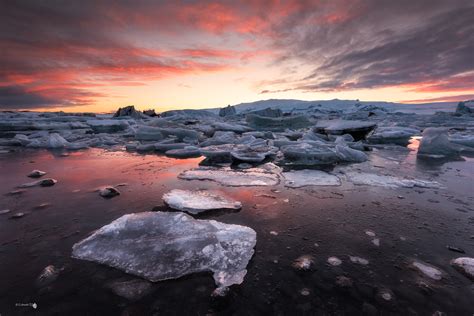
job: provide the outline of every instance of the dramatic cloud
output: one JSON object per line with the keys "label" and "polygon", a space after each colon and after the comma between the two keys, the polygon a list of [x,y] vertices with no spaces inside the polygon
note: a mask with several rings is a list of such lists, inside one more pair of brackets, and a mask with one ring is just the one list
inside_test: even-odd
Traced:
{"label": "dramatic cloud", "polygon": [[[246,69],[248,73],[263,74],[272,69],[274,73],[265,80],[257,82],[251,77],[245,81],[258,92],[269,93],[333,92],[385,87],[400,87],[420,93],[446,93],[458,91],[460,95],[472,93],[474,88],[474,3],[470,0],[410,0],[390,1],[386,0],[282,1],[203,1],[169,2],[141,0],[133,1],[18,1],[2,1],[0,16],[0,108],[25,108],[99,104],[103,98],[113,97],[108,88],[144,86],[150,82],[178,76],[183,77],[202,74],[222,73],[234,78],[239,70]],[[192,83],[178,86],[196,86]],[[275,79],[275,72],[282,74]]]}

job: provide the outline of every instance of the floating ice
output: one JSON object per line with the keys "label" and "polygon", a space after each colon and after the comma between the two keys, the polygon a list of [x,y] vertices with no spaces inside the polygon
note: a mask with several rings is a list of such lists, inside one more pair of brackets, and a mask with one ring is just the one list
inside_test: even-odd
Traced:
{"label": "floating ice", "polygon": [[459,144],[451,142],[448,137],[448,128],[428,128],[423,131],[423,136],[418,149],[418,155],[425,156],[430,156],[435,157],[439,156],[443,157],[448,156],[454,156],[458,155],[461,151],[468,151],[472,148],[463,146]]}
{"label": "floating ice", "polygon": [[337,186],[341,185],[340,179],[336,176],[323,171],[317,170],[297,170],[293,171],[287,172],[282,173],[285,179],[285,187],[297,188],[307,186]]}
{"label": "floating ice", "polygon": [[253,248],[256,243],[256,233],[253,229],[244,226],[221,223],[213,220],[197,220],[183,213],[150,212],[125,215],[96,231],[89,237],[73,245],[72,257],[96,262],[120,269],[128,273],[139,276],[154,282],[170,279],[174,279],[188,274],[206,271],[212,271],[218,290],[229,286],[242,283],[247,272],[246,267],[254,252]]}
{"label": "floating ice", "polygon": [[366,259],[359,257],[355,256],[351,256],[349,257],[351,262],[363,265],[368,265],[369,263],[370,262]]}
{"label": "floating ice", "polygon": [[263,168],[254,168],[234,170],[230,168],[223,168],[202,167],[185,171],[179,174],[178,177],[185,180],[208,180],[217,182],[223,185],[232,186],[268,186],[277,185],[279,182],[279,176],[273,172],[266,170]]}
{"label": "floating ice", "polygon": [[428,188],[440,188],[440,184],[438,182],[425,180],[415,179],[405,179],[399,178],[392,176],[358,172],[346,172],[345,174],[349,181],[350,181],[356,185],[366,185],[387,187],[394,188],[411,188],[415,187]]}
{"label": "floating ice", "polygon": [[43,287],[48,285],[55,281],[58,277],[61,270],[52,265],[47,265],[49,266],[45,267],[39,276],[36,281],[36,285],[39,287]]}
{"label": "floating ice", "polygon": [[309,121],[306,116],[302,115],[287,116],[281,117],[267,117],[254,114],[246,114],[246,120],[250,127],[254,128],[258,130],[275,131],[283,131],[286,129],[298,129],[308,127],[312,124]]}
{"label": "floating ice", "polygon": [[44,186],[42,187],[52,186],[57,183],[57,180],[49,178],[45,179],[44,179],[31,182],[20,185],[19,188],[25,188],[37,186]]}
{"label": "floating ice", "polygon": [[294,260],[293,264],[291,265],[295,268],[299,270],[309,270],[314,264],[314,259],[312,256],[308,255],[303,255]]}
{"label": "floating ice", "polygon": [[342,264],[342,262],[339,258],[335,257],[329,257],[327,260],[328,263],[333,266],[338,266]]}
{"label": "floating ice", "polygon": [[46,172],[40,170],[36,170],[36,169],[34,170],[27,175],[29,177],[34,178],[38,178],[46,174]]}
{"label": "floating ice", "polygon": [[231,209],[236,210],[241,209],[242,205],[241,202],[236,201],[225,196],[217,192],[213,192],[202,190],[195,191],[175,189],[163,195],[164,202],[169,206],[174,209],[187,212],[193,214],[198,214],[205,211],[223,209]]}
{"label": "floating ice", "polygon": [[241,133],[251,131],[252,129],[246,126],[245,126],[238,124],[223,123],[221,122],[216,122],[212,125],[216,130],[221,131],[230,131],[238,133]]}
{"label": "floating ice", "polygon": [[451,265],[455,268],[461,273],[471,280],[474,281],[474,258],[466,257],[460,257],[451,261]]}
{"label": "floating ice", "polygon": [[417,270],[423,274],[424,275],[434,280],[441,280],[443,276],[443,272],[437,268],[426,263],[419,261],[413,261],[411,265]]}
{"label": "floating ice", "polygon": [[120,191],[114,187],[110,186],[105,186],[107,187],[100,188],[99,191],[99,195],[105,198],[111,198],[120,195]]}
{"label": "floating ice", "polygon": [[162,140],[164,137],[159,128],[150,126],[139,126],[135,133],[135,139],[138,140],[147,140],[153,141],[151,140],[157,141]]}
{"label": "floating ice", "polygon": [[359,140],[365,138],[366,135],[376,127],[376,123],[364,121],[348,120],[341,120],[337,120],[319,121],[315,127],[315,132],[326,133],[332,135],[338,135],[349,134],[353,136],[355,140]]}
{"label": "floating ice", "polygon": [[379,144],[396,144],[400,145],[405,146],[409,143],[409,140],[412,136],[420,134],[420,130],[408,127],[379,127],[367,138],[370,143]]}
{"label": "floating ice", "polygon": [[126,129],[130,126],[128,122],[129,121],[118,119],[98,119],[94,120],[89,120],[85,122],[91,127],[94,132],[99,133],[112,133],[125,130]]}

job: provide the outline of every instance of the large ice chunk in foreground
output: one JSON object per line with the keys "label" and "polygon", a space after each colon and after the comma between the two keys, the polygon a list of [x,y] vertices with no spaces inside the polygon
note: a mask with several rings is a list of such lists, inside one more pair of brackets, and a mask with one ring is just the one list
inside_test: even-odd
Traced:
{"label": "large ice chunk in foreground", "polygon": [[210,210],[227,209],[232,209],[236,210],[241,209],[242,203],[225,196],[217,192],[212,192],[204,190],[195,191],[175,189],[163,195],[164,202],[170,207],[174,209],[184,211],[192,214],[196,214]]}
{"label": "large ice chunk in foreground", "polygon": [[243,170],[234,170],[230,168],[223,168],[201,167],[194,169],[185,171],[178,175],[178,178],[186,180],[207,180],[214,181],[227,186],[271,186],[279,183],[279,178],[278,174],[266,170],[262,168],[251,168]]}
{"label": "large ice chunk in foreground", "polygon": [[285,179],[285,187],[296,188],[307,186],[337,186],[341,185],[340,179],[336,176],[323,171],[317,170],[295,170],[297,171],[284,172],[283,175]]}
{"label": "large ice chunk in foreground", "polygon": [[125,215],[96,231],[92,235],[73,246],[72,257],[95,262],[110,266],[155,282],[162,280],[173,279],[192,273],[211,271],[219,292],[229,286],[242,283],[247,272],[246,267],[254,253],[253,249],[256,243],[256,232],[251,228],[238,225],[226,224],[212,220],[197,220],[183,213],[150,212]]}

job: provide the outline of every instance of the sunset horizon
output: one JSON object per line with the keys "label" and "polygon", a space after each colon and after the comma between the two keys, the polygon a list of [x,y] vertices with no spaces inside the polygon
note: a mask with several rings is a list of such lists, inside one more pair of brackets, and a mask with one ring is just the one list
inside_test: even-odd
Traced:
{"label": "sunset horizon", "polygon": [[474,50],[473,28],[474,6],[471,1],[405,1],[394,3],[386,1],[259,1],[223,2],[206,1],[175,3],[155,1],[58,3],[46,1],[2,1],[0,44],[2,53],[0,72],[0,110],[52,110],[106,112],[128,105],[160,111],[183,108],[210,108],[265,99],[288,99],[311,100],[343,99],[413,103],[436,102],[474,99],[474,62],[471,55]]}

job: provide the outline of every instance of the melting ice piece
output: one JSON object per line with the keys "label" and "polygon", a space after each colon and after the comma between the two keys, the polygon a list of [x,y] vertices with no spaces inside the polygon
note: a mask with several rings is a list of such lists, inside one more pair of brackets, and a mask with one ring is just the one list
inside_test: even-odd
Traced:
{"label": "melting ice piece", "polygon": [[34,170],[27,175],[29,177],[34,178],[38,178],[46,174],[46,172],[40,170],[36,170],[36,169]]}
{"label": "melting ice piece", "polygon": [[413,267],[424,275],[432,279],[437,280],[441,280],[443,276],[444,273],[439,269],[433,266],[423,262],[419,261],[413,261],[411,265]]}
{"label": "melting ice piece", "polygon": [[134,301],[138,300],[147,295],[151,293],[153,289],[151,283],[145,280],[139,279],[135,279],[126,281],[116,280],[105,285],[109,288],[113,291],[112,292],[119,296],[123,297],[129,300]]}
{"label": "melting ice piece", "polygon": [[178,210],[187,212],[193,214],[197,214],[208,210],[227,209],[239,210],[242,206],[241,202],[236,201],[216,192],[212,192],[204,190],[195,191],[175,189],[163,195],[164,202],[172,208]]}
{"label": "melting ice piece", "polygon": [[308,255],[303,255],[294,260],[294,261],[292,265],[295,269],[300,270],[307,270],[311,269],[314,264],[314,259],[312,256]]}
{"label": "melting ice piece", "polygon": [[57,183],[57,180],[50,178],[46,178],[48,179],[44,179],[31,182],[20,185],[19,188],[25,188],[37,186],[44,186],[42,187],[52,186]]}
{"label": "melting ice piece", "polygon": [[347,172],[346,175],[349,181],[350,181],[356,185],[367,185],[387,187],[394,188],[400,188],[398,187],[409,188],[417,187],[426,188],[440,188],[440,184],[438,182],[425,180],[415,179],[405,179],[399,178],[392,176],[382,175],[367,173],[351,172]]}
{"label": "melting ice piece", "polygon": [[153,212],[145,212],[125,215],[96,231],[92,235],[73,246],[72,257],[104,264],[113,267],[154,282],[170,279],[174,279],[188,274],[212,270],[214,279],[219,291],[231,285],[242,283],[247,272],[246,267],[254,252],[253,248],[256,243],[256,232],[251,228],[238,225],[226,224],[212,220],[197,220],[183,213]]}
{"label": "melting ice piece", "polygon": [[455,268],[461,273],[473,281],[474,281],[474,258],[466,257],[460,257],[451,261],[451,265]]}
{"label": "melting ice piece", "polygon": [[285,187],[297,188],[307,186],[337,186],[341,185],[340,179],[336,176],[323,171],[317,170],[295,170],[297,171],[284,172],[283,175],[285,179]]}
{"label": "melting ice piece", "polygon": [[329,257],[327,260],[328,263],[333,266],[338,266],[342,264],[342,262],[339,258],[335,257]]}
{"label": "melting ice piece", "polygon": [[368,265],[369,263],[370,262],[366,259],[359,257],[355,256],[351,256],[349,257],[351,262],[363,265]]}
{"label": "melting ice piece", "polygon": [[273,172],[260,168],[252,168],[241,170],[233,170],[229,168],[200,167],[195,169],[185,171],[178,175],[179,179],[192,180],[207,180],[214,181],[227,186],[270,186],[278,184],[279,180],[279,176]]}

